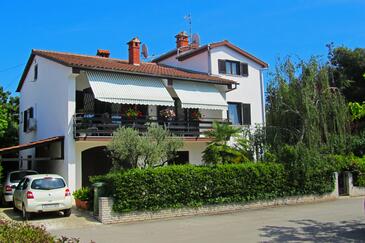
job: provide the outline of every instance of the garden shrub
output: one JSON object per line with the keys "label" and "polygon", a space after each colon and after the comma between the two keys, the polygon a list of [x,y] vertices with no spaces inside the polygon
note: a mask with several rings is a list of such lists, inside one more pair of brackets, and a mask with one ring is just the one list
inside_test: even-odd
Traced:
{"label": "garden shrub", "polygon": [[354,186],[365,187],[365,157],[361,158],[355,157],[353,157],[351,161],[351,170],[353,174],[353,182]]}
{"label": "garden shrub", "polygon": [[249,202],[259,200],[266,200],[304,193],[311,193],[320,194],[332,191],[333,187],[333,177],[331,173],[327,174],[322,171],[319,175],[317,170],[313,170],[306,178],[308,180],[303,189],[300,185],[294,186],[288,178],[283,165],[278,163],[246,163],[242,164],[228,164],[212,166],[195,166],[191,165],[175,166],[168,166],[159,168],[139,169],[110,173],[104,176],[92,177],[93,182],[101,181],[106,182],[111,190],[110,192],[114,199],[113,209],[118,212],[124,212],[146,210],[158,210],[164,208],[175,208],[187,206],[198,206],[210,204],[231,203]]}
{"label": "garden shrub", "polygon": [[29,243],[27,242],[38,243],[59,243],[64,242],[75,243],[80,241],[75,238],[70,238],[64,237],[56,238],[46,231],[44,226],[34,226],[29,224],[23,223],[13,222],[6,220],[0,218],[0,242]]}
{"label": "garden shrub", "polygon": [[325,157],[315,150],[309,149],[303,145],[289,146],[291,145],[284,145],[278,153],[278,161],[283,164],[287,173],[288,185],[291,189],[293,194],[301,195],[312,194],[322,194],[333,190],[334,181],[333,172],[335,171],[332,165],[327,161]]}

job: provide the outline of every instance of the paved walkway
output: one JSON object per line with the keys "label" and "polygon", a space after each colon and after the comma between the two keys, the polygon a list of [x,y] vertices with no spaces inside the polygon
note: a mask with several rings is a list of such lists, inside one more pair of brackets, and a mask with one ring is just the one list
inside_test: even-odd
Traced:
{"label": "paved walkway", "polygon": [[[89,227],[103,225],[92,217],[91,213],[87,212],[81,211],[73,207],[71,217],[64,217],[57,213],[47,213],[36,215],[30,220],[28,222],[32,224],[40,226],[40,225],[44,225],[48,230],[74,229],[81,228],[85,228]],[[0,214],[3,218],[16,221],[22,222],[23,220],[20,212],[14,212],[12,208],[1,208],[0,210],[1,214]]]}
{"label": "paved walkway", "polygon": [[365,217],[363,207],[363,198],[342,198],[334,201],[311,204],[297,205],[246,211],[230,214],[211,216],[199,216],[169,220],[151,221],[129,224],[103,225],[80,225],[76,228],[70,227],[54,227],[49,230],[54,234],[78,237],[83,242],[88,242],[92,240],[96,242],[128,242],[169,243],[190,242],[205,243],[267,242],[365,242]]}

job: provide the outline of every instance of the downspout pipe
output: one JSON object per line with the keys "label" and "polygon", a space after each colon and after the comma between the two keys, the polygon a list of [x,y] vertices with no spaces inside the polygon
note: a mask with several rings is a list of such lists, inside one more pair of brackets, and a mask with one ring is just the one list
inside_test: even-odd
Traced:
{"label": "downspout pipe", "polygon": [[265,98],[264,85],[264,81],[263,72],[269,69],[267,68],[261,68],[260,71],[260,84],[261,94],[262,116],[262,122],[264,126],[266,124],[265,107]]}

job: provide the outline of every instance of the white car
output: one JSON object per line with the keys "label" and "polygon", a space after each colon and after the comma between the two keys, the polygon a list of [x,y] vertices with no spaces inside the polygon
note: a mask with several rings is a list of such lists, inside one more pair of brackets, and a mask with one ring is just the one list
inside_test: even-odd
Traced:
{"label": "white car", "polygon": [[14,192],[13,200],[14,206],[14,210],[20,210],[24,219],[29,219],[33,213],[37,213],[57,211],[62,211],[64,216],[67,217],[71,215],[72,200],[71,193],[64,180],[61,176],[54,174],[39,174],[37,175],[29,175],[24,177],[19,183]]}
{"label": "white car", "polygon": [[13,202],[13,194],[16,187],[21,180],[27,175],[32,175],[37,174],[39,173],[33,170],[18,170],[20,171],[15,171],[9,172],[5,179],[5,180],[2,184],[2,190],[0,193],[2,194],[0,200],[1,198],[1,204],[4,205],[8,204]]}

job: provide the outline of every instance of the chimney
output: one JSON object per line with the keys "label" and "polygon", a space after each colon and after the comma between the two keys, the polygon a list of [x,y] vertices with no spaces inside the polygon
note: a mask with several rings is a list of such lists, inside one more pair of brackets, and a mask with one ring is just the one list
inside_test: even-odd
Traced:
{"label": "chimney", "polygon": [[109,58],[110,54],[110,51],[109,50],[105,50],[99,49],[98,48],[97,53],[96,55],[100,57],[102,57]]}
{"label": "chimney", "polygon": [[179,49],[186,49],[181,47],[188,47],[189,45],[188,36],[186,32],[184,31],[183,31],[179,33],[175,36],[176,40],[176,48]]}
{"label": "chimney", "polygon": [[136,37],[127,43],[129,47],[129,64],[138,65],[140,65],[140,40]]}

